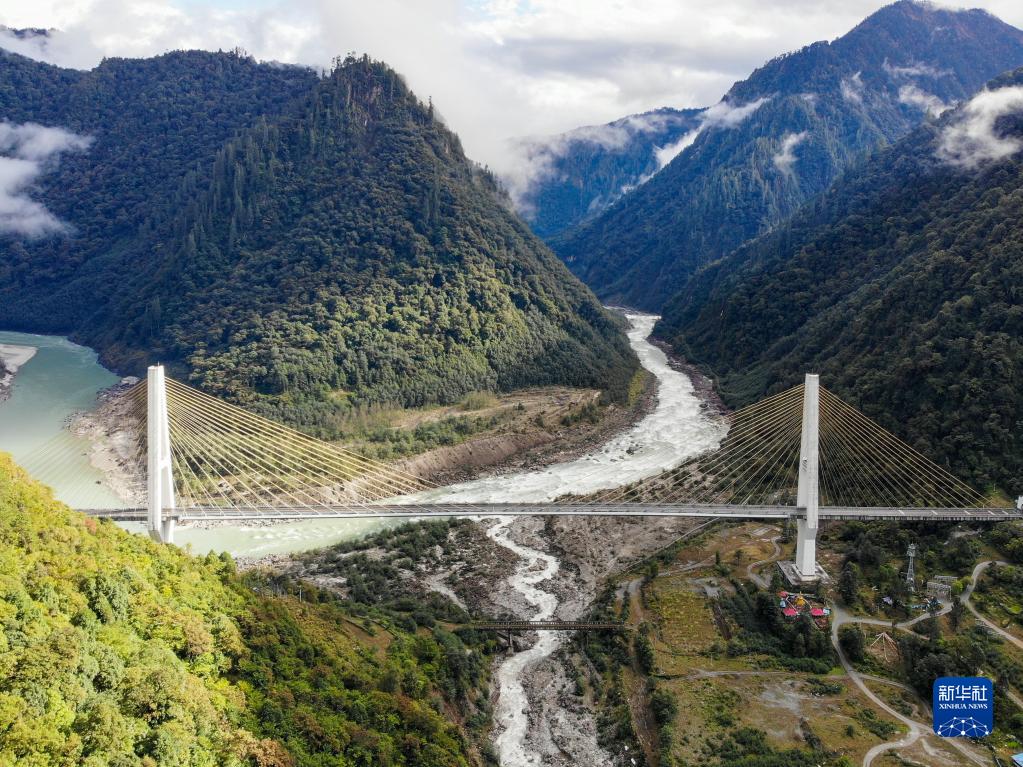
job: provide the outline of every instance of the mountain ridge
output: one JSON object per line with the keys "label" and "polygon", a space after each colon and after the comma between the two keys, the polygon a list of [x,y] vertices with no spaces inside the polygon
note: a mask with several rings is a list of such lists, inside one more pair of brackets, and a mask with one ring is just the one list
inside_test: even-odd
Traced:
{"label": "mountain ridge", "polygon": [[[684,291],[669,301],[656,332],[681,353],[713,373],[731,404],[741,404],[798,382],[806,371],[820,372],[828,386],[918,448],[979,485],[1022,492],[1023,448],[1018,439],[1023,411],[1017,379],[1023,370],[1023,301],[1019,243],[1023,240],[1020,201],[1023,190],[1023,118],[1023,73],[1023,68],[994,80],[972,102],[929,123],[847,171],[824,196],[806,206],[796,217],[697,273]],[[971,103],[989,100],[992,93],[1012,97],[990,125],[995,142],[1010,141],[1014,151],[1005,156],[987,156],[975,130],[961,132],[965,121],[977,118]],[[950,152],[956,140],[979,159]]]}
{"label": "mountain ridge", "polygon": [[895,140],[953,101],[965,99],[994,76],[1023,63],[1023,33],[985,13],[946,11],[903,0],[882,9],[836,41],[816,43],[772,60],[730,89],[718,108],[727,112],[757,106],[735,125],[708,125],[686,150],[653,177],[596,218],[551,240],[552,247],[602,299],[656,311],[702,265],[713,261],[792,214],[807,200],[824,191],[839,173],[871,149]]}
{"label": "mountain ridge", "polygon": [[[506,389],[552,383],[593,386],[621,399],[637,366],[621,326],[512,213],[491,175],[466,159],[459,142],[408,89],[398,75],[381,63],[348,57],[323,78],[303,70],[275,75],[296,78],[302,88],[284,87],[281,99],[221,140],[212,136],[208,158],[194,165],[183,155],[178,183],[153,195],[143,183],[140,212],[116,232],[82,230],[83,249],[74,251],[75,239],[18,244],[0,263],[4,283],[0,322],[26,330],[73,331],[76,339],[98,348],[104,360],[121,370],[137,372],[156,355],[195,384],[276,417],[332,435],[336,416],[361,401],[409,405],[454,401],[474,389]],[[80,153],[62,163],[44,196],[47,202],[78,173],[89,173],[90,157]],[[254,67],[233,54],[196,54],[213,69],[225,57],[233,66]],[[55,211],[77,226],[72,197]],[[106,64],[131,73],[131,62]],[[144,61],[143,69],[173,63]]]}

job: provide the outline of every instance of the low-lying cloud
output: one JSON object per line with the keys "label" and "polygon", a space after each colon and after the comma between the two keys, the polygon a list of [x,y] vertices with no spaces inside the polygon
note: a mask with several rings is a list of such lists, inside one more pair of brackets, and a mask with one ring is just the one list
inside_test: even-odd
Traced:
{"label": "low-lying cloud", "polygon": [[35,238],[66,231],[67,227],[41,203],[31,198],[30,194],[37,180],[41,175],[54,167],[62,153],[87,150],[93,139],[56,128],[31,123],[17,124],[4,121],[0,123],[0,233]]}
{"label": "low-lying cloud", "polygon": [[951,75],[951,70],[938,68],[924,63],[913,63],[906,65],[893,65],[886,59],[882,66],[887,73],[894,78],[908,78],[925,76],[926,77],[938,78]]}
{"label": "low-lying cloud", "polygon": [[[556,172],[556,162],[580,145],[590,145],[612,152],[624,149],[636,136],[660,133],[689,119],[685,116],[669,111],[657,111],[628,116],[604,125],[585,126],[552,136],[523,138],[509,142],[509,152],[517,161],[500,174],[517,210],[528,217],[534,212],[528,198],[536,185],[552,177]],[[644,177],[623,189],[623,193],[644,182],[649,177]],[[599,207],[607,202],[599,199],[592,202]]]}
{"label": "low-lying cloud", "polygon": [[962,109],[962,114],[957,121],[945,128],[941,136],[938,157],[950,164],[967,169],[975,168],[984,163],[1001,160],[1011,156],[1023,149],[1023,142],[1018,137],[1001,135],[997,131],[998,119],[1008,115],[1023,112],[1023,86],[1010,86],[999,89],[983,91],[970,100]]}
{"label": "low-lying cloud", "polygon": [[840,91],[843,98],[847,101],[852,103],[861,104],[863,99],[864,84],[862,80],[861,72],[857,71],[852,77],[842,79],[840,85]]}
{"label": "low-lying cloud", "polygon": [[766,102],[770,100],[770,97],[763,97],[742,105],[733,105],[724,100],[705,110],[701,117],[701,122],[697,127],[688,132],[677,141],[664,147],[655,148],[655,155],[659,169],[664,167],[687,148],[693,144],[702,132],[709,128],[719,127],[724,128],[732,128],[742,123]]}
{"label": "low-lying cloud", "polygon": [[780,149],[773,157],[773,163],[777,169],[787,176],[793,174],[793,167],[797,159],[795,152],[795,148],[805,140],[809,135],[807,131],[803,131],[798,133],[787,133],[783,136]]}
{"label": "low-lying cloud", "polygon": [[914,85],[905,85],[899,88],[899,102],[918,108],[933,117],[938,117],[954,105],[947,104],[934,94],[929,93]]}

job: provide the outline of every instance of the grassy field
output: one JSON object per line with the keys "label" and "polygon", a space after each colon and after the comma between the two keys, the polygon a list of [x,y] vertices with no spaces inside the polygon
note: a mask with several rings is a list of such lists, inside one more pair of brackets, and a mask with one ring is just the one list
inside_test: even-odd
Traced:
{"label": "grassy field", "polygon": [[[858,765],[869,748],[898,736],[906,728],[880,712],[838,671],[825,677],[774,669],[771,657],[754,655],[730,657],[726,650],[729,638],[738,629],[714,604],[714,593],[732,593],[731,577],[746,580],[750,564],[773,558],[776,549],[771,540],[782,535],[779,527],[754,522],[738,525],[722,525],[689,544],[678,547],[670,561],[662,562],[655,577],[633,573],[622,577],[626,587],[619,590],[620,603],[629,598],[628,621],[637,627],[645,623],[653,652],[652,675],[657,689],[669,691],[677,703],[671,754],[677,765],[716,764],[717,746],[725,736],[747,726],[763,731],[770,746],[779,751],[798,748],[813,751],[823,765],[841,765],[843,757]],[[760,573],[770,579],[773,563],[761,565]],[[645,685],[647,681],[635,678],[630,684]],[[782,544],[782,557],[791,547]]]}

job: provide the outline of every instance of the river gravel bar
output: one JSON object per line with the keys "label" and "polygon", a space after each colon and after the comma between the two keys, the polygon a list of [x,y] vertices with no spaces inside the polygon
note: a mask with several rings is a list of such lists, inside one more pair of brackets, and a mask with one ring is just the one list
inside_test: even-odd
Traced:
{"label": "river gravel bar", "polygon": [[9,397],[16,373],[21,367],[34,357],[37,351],[36,347],[8,344],[0,344],[0,358],[3,364],[3,373],[0,377],[0,401],[4,401]]}

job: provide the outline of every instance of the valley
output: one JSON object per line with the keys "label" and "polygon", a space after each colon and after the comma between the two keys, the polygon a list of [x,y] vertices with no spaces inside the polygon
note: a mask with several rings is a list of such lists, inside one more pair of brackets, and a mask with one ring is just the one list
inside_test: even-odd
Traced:
{"label": "valley", "polygon": [[991,0],[969,10],[918,0],[799,4],[481,2],[275,5],[242,0],[114,0],[68,9],[0,9],[0,452],[0,767],[1002,767],[1023,763],[1023,27],[1023,10]]}

